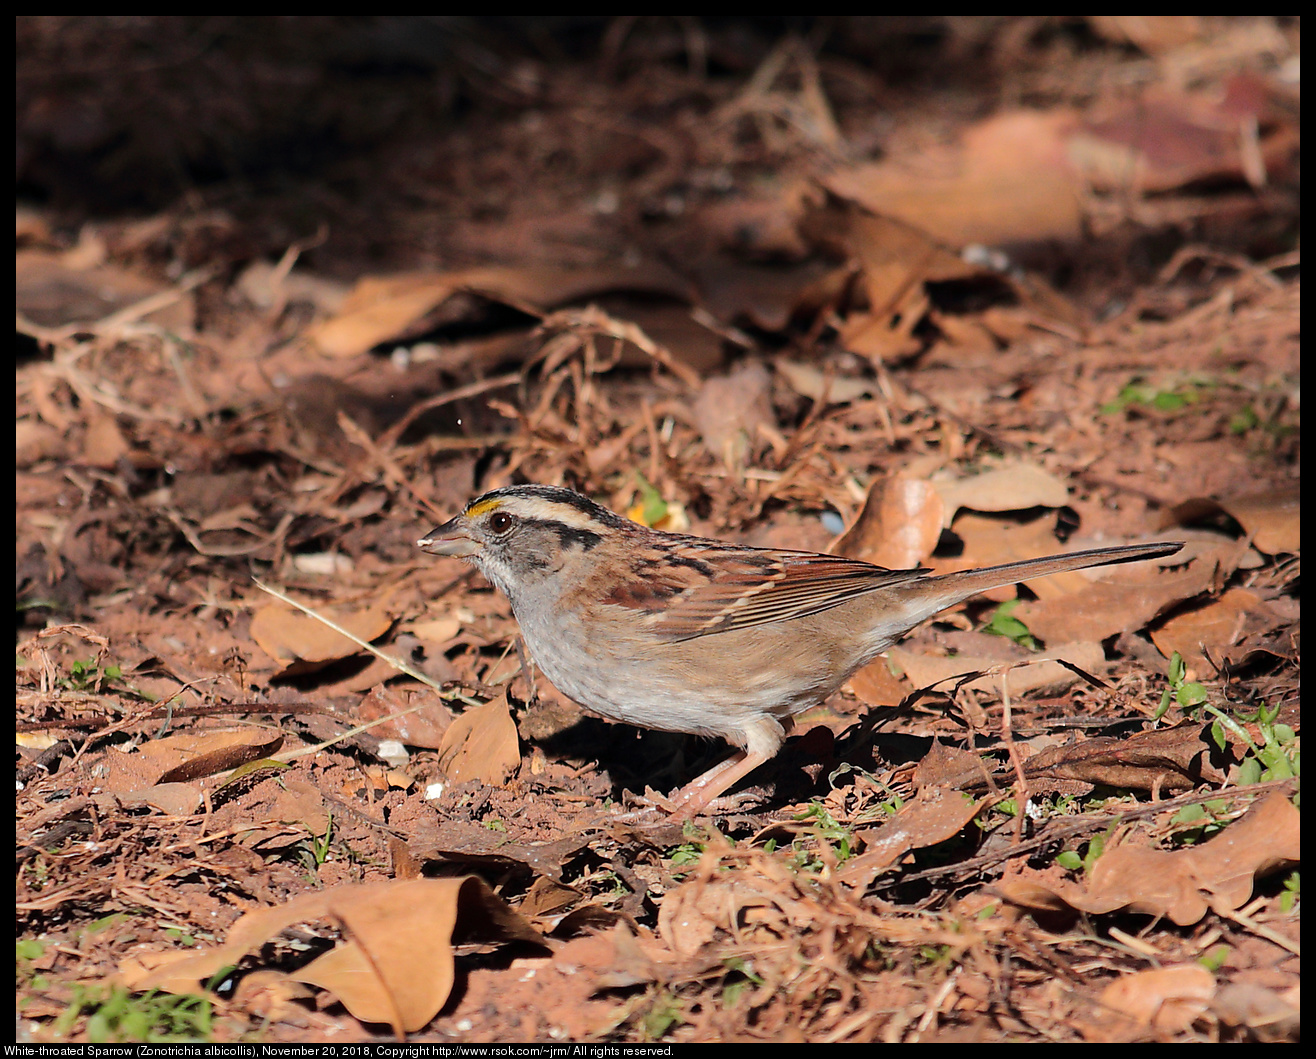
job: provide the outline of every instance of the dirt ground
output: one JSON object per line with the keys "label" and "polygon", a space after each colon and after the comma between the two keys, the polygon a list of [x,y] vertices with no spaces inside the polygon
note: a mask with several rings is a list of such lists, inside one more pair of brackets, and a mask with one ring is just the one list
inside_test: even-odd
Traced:
{"label": "dirt ground", "polygon": [[[441,1042],[1279,1041],[1299,1039],[1300,573],[1300,23],[1274,18],[697,19],[693,18],[25,18],[17,20],[16,711],[16,986],[24,1041]],[[681,822],[654,804],[729,753],[721,742],[603,722],[556,691],[525,656],[507,600],[466,564],[421,553],[414,542],[485,489],[526,482],[566,485],[655,528],[943,572],[1116,542],[1184,541],[1174,556],[1030,581],[938,614],[797,721],[784,749],[714,811]]]}

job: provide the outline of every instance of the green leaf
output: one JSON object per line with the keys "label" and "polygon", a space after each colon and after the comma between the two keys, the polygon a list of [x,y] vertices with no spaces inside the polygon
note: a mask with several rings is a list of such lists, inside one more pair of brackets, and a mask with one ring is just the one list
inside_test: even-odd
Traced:
{"label": "green leaf", "polygon": [[1012,616],[1012,612],[1018,605],[1021,600],[1015,599],[1000,604],[982,630],[989,634],[1003,636],[1032,650],[1036,650],[1038,646],[1037,641],[1023,622]]}

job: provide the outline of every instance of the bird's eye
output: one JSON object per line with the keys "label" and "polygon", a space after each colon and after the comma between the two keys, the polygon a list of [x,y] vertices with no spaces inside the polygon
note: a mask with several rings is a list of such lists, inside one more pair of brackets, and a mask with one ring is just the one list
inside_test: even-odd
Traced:
{"label": "bird's eye", "polygon": [[489,525],[493,532],[498,533],[505,533],[510,529],[514,522],[514,517],[506,512],[499,511],[492,514],[489,519]]}

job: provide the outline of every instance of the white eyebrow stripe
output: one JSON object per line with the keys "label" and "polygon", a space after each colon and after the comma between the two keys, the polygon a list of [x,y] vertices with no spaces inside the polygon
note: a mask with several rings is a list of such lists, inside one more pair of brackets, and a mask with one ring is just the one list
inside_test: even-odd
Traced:
{"label": "white eyebrow stripe", "polygon": [[569,528],[597,532],[606,528],[603,523],[571,505],[557,503],[536,497],[519,497],[505,497],[497,509],[505,511],[526,519],[555,522],[561,523]]}

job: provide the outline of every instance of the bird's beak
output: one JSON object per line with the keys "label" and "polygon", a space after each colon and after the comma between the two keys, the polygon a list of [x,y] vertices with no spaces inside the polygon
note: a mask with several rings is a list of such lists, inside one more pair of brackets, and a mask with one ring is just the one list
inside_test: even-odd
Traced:
{"label": "bird's beak", "polygon": [[480,543],[470,536],[459,518],[455,518],[438,527],[417,542],[417,546],[430,554],[447,556],[466,557],[476,554],[480,549]]}

